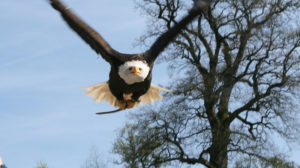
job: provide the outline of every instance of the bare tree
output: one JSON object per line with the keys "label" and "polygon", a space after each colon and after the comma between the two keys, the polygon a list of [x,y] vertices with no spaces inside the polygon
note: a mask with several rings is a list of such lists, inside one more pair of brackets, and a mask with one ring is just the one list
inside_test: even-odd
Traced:
{"label": "bare tree", "polygon": [[[294,0],[213,0],[207,11],[199,17],[196,22],[184,29],[164,56],[165,60],[170,62],[171,73],[174,79],[169,87],[172,91],[160,105],[150,108],[146,107],[132,115],[133,121],[125,127],[116,141],[114,151],[120,155],[123,162],[127,167],[159,167],[176,162],[192,165],[201,165],[211,168],[225,168],[234,164],[234,160],[247,156],[263,159],[272,157],[274,153],[280,153],[276,149],[275,136],[283,138],[289,142],[299,142],[299,127],[297,119],[299,108],[299,95],[300,59],[299,52],[300,45],[299,2]],[[141,42],[147,43],[173,25],[177,23],[178,18],[190,3],[182,0],[139,0],[138,5],[152,20],[148,33],[141,38]]]}
{"label": "bare tree", "polygon": [[104,163],[104,161],[103,157],[100,153],[97,147],[95,145],[93,148],[92,146],[90,153],[88,157],[84,163],[81,167],[82,168],[104,168],[108,166]]}

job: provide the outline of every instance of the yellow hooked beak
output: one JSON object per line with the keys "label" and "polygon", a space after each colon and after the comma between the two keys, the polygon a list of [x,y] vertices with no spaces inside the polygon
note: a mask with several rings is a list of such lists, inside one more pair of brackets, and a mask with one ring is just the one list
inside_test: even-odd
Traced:
{"label": "yellow hooked beak", "polygon": [[131,72],[131,73],[136,75],[140,74],[140,71],[138,67],[133,67],[132,71]]}

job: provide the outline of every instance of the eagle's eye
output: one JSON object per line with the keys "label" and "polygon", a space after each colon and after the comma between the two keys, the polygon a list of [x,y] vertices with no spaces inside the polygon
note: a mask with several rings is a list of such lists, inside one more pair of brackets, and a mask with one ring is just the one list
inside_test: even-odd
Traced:
{"label": "eagle's eye", "polygon": [[128,70],[131,71],[133,70],[133,67],[129,67]]}
{"label": "eagle's eye", "polygon": [[139,71],[142,71],[142,68],[139,68]]}

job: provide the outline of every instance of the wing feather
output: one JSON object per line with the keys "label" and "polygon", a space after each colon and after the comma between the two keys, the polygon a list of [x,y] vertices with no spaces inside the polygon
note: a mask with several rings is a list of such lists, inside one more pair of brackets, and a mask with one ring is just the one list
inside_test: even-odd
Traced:
{"label": "wing feather", "polygon": [[111,57],[113,57],[117,59],[122,59],[123,54],[120,53],[115,50],[104,40],[102,36],[98,33],[91,27],[87,24],[80,18],[61,2],[62,1],[56,0],[50,0],[51,4],[55,9],[59,11],[63,18],[67,23],[83,40],[89,44],[92,49],[93,49],[105,59],[106,61],[111,62]]}
{"label": "wing feather", "polygon": [[[155,41],[147,52],[145,59],[150,63],[154,62],[155,60],[162,51],[167,47],[169,43],[173,41],[178,34],[179,34],[181,30],[187,26],[191,21],[203,11],[204,7],[203,5],[201,6],[198,5],[199,2],[197,2],[187,15],[183,17],[180,21],[167,31],[158,37],[156,41]],[[200,0],[201,2],[204,0]]]}

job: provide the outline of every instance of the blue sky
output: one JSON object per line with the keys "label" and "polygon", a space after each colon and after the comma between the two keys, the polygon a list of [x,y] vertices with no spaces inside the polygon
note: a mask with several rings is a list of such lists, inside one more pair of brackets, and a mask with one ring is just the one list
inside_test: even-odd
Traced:
{"label": "blue sky", "polygon": [[[33,168],[40,159],[47,162],[50,168],[80,167],[89,155],[91,147],[96,146],[105,158],[109,159],[113,142],[119,129],[125,124],[127,112],[104,116],[95,116],[96,112],[114,109],[107,103],[94,103],[91,97],[85,96],[82,87],[106,81],[108,79],[109,65],[101,58],[72,31],[63,21],[57,12],[50,6],[46,0],[0,0],[0,7],[0,132],[0,155],[9,168]],[[103,35],[114,48],[124,53],[133,53],[143,51],[132,46],[135,40],[146,31],[146,21],[135,8],[132,0],[113,1],[109,0],[64,0],[73,10]],[[166,79],[167,72],[156,76],[164,67],[156,66],[154,70],[154,83],[162,84],[161,80]]]}
{"label": "blue sky", "polygon": [[[106,161],[112,157],[111,149],[118,130],[126,123],[128,111],[116,114],[96,117],[95,112],[104,111],[114,109],[106,103],[94,103],[90,97],[85,96],[82,87],[108,80],[109,64],[96,55],[94,51],[79,38],[63,21],[57,11],[53,10],[46,0],[0,0],[0,7],[0,132],[0,155],[9,168],[33,168],[39,160],[43,160],[52,168],[80,167],[88,157],[91,147],[96,146]],[[64,0],[71,8],[102,35],[114,48],[122,52],[129,53],[140,52],[139,48],[134,48],[133,44],[146,30],[146,20],[135,8],[133,0],[112,1],[108,0]],[[154,74],[153,84],[164,84],[168,82],[168,77],[164,65],[159,65],[154,68]],[[295,153],[291,160],[298,160]],[[299,151],[298,147],[295,151]]]}

